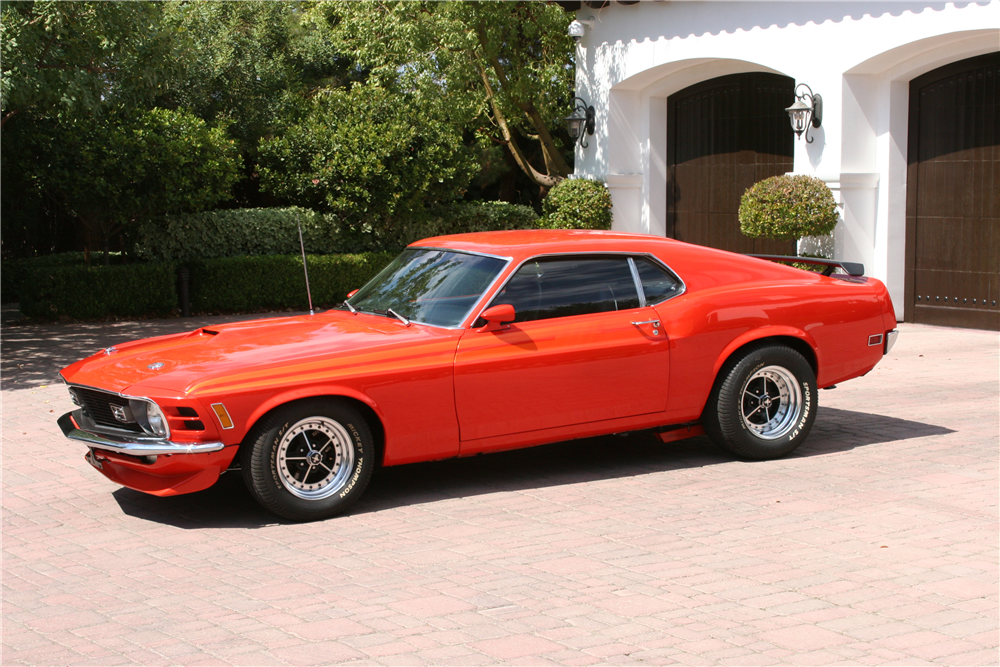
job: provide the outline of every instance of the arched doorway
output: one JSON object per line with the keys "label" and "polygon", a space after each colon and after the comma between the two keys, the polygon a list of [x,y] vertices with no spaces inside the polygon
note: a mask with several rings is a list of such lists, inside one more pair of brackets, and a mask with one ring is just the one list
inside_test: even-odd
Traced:
{"label": "arched doorway", "polygon": [[689,87],[670,96],[667,101],[667,208],[666,235],[683,241],[743,253],[796,254],[795,243],[749,238],[740,233],[737,215],[741,196],[748,187],[765,178],[793,171],[794,138],[785,110],[794,100],[794,80],[788,77],[769,73],[743,73],[714,78]]}
{"label": "arched doorway", "polygon": [[953,63],[918,77],[910,83],[906,221],[906,311],[911,322],[1000,330],[1000,85],[1000,51]]}

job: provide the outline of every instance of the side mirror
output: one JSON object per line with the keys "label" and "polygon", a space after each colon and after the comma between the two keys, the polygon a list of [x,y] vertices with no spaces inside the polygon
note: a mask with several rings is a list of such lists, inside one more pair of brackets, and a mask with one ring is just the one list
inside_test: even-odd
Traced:
{"label": "side mirror", "polygon": [[500,329],[504,322],[512,322],[516,319],[514,307],[510,304],[499,304],[489,308],[481,313],[481,317],[486,320],[488,324],[484,329],[487,331],[494,331]]}
{"label": "side mirror", "polygon": [[346,298],[349,299],[358,293],[359,289],[355,289],[348,293]]}

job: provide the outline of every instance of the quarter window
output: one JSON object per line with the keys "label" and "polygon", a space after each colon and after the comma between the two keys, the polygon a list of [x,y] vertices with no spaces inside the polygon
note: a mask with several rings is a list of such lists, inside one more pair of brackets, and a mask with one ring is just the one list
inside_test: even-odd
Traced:
{"label": "quarter window", "polygon": [[511,304],[514,308],[517,322],[638,308],[640,303],[627,257],[551,257],[532,260],[522,265],[494,300],[492,305]]}
{"label": "quarter window", "polygon": [[678,293],[681,285],[680,280],[664,268],[645,258],[635,257],[634,261],[644,293],[645,299],[647,305],[655,304]]}

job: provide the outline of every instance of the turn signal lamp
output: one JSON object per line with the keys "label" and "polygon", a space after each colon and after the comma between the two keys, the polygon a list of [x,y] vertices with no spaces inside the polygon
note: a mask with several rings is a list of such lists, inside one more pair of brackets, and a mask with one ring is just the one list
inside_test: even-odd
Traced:
{"label": "turn signal lamp", "polygon": [[227,430],[233,428],[234,424],[229,414],[224,405],[220,403],[216,403],[211,405],[211,406],[217,417],[223,429]]}

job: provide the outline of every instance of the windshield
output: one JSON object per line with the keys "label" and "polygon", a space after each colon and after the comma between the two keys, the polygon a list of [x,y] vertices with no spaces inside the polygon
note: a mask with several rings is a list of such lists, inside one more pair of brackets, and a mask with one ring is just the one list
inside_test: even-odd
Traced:
{"label": "windshield", "polygon": [[446,327],[458,327],[479,299],[505,266],[506,260],[498,258],[437,249],[408,248],[380,273],[349,299],[350,305],[360,311],[392,316],[389,310],[410,320],[417,322]]}

